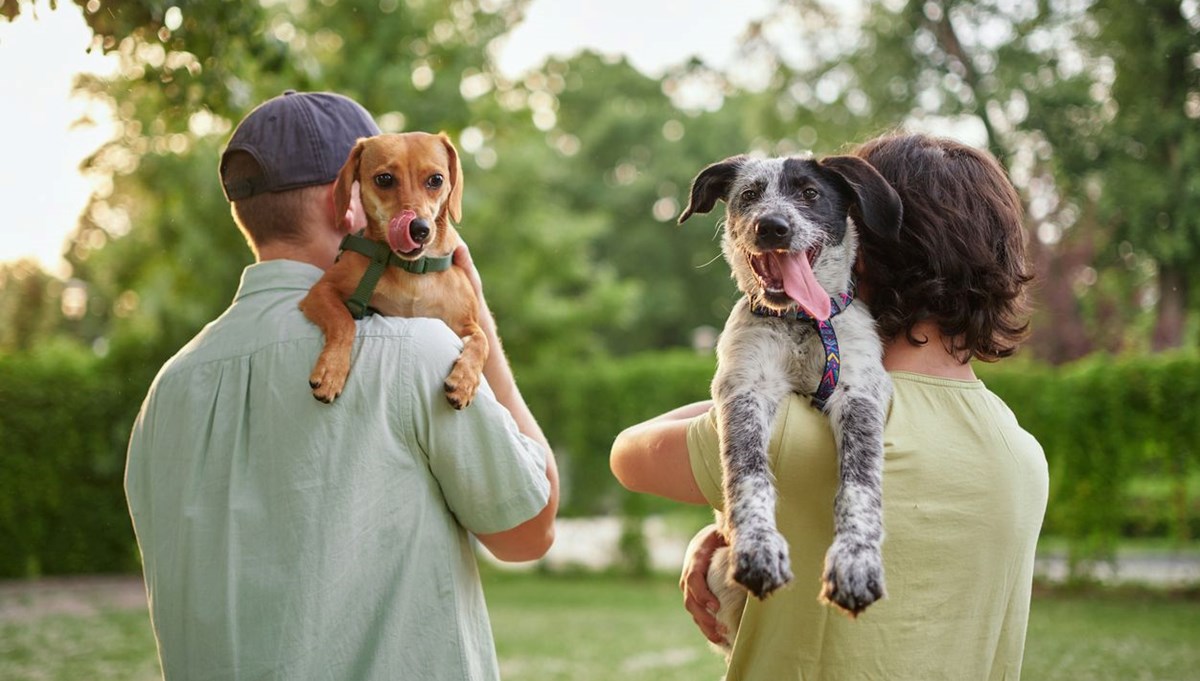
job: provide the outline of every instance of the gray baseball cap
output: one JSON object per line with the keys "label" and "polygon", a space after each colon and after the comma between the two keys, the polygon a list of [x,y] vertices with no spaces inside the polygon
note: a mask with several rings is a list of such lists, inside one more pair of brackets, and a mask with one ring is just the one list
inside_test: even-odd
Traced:
{"label": "gray baseball cap", "polygon": [[[241,200],[257,194],[282,191],[333,182],[358,139],[380,134],[380,130],[370,115],[363,107],[347,97],[332,93],[299,93],[289,89],[281,95],[264,102],[248,114],[234,131],[221,157],[220,172],[224,194],[229,201]],[[262,171],[261,175],[230,180],[226,178],[226,163],[232,152],[246,152],[256,160]]]}

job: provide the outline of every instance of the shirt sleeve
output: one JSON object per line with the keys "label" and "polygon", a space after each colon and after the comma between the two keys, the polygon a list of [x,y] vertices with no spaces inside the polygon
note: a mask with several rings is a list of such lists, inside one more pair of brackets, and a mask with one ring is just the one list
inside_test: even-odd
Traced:
{"label": "shirt sleeve", "polygon": [[546,472],[546,453],[541,445],[521,433],[508,410],[498,402],[485,380],[470,405],[460,411],[450,407],[442,387],[461,351],[462,341],[441,323],[429,323],[416,340],[412,407],[413,423],[418,444],[424,452],[449,508],[463,527],[476,534],[488,534],[511,529],[537,515],[547,505],[550,490]]}
{"label": "shirt sleeve", "polygon": [[689,457],[694,478],[709,504],[718,511],[724,511],[724,500],[722,488],[722,467],[720,459],[720,448],[716,420],[716,411],[714,407],[706,413],[692,419],[687,428],[687,444]]}
{"label": "shirt sleeve", "polygon": [[[771,471],[776,474],[782,453],[786,448],[799,449],[804,452],[819,452],[824,455],[832,441],[827,418],[818,410],[810,405],[805,398],[792,394],[781,403],[772,426],[772,433],[768,443],[768,458]],[[691,420],[687,430],[687,445],[693,476],[709,504],[718,511],[724,512],[723,477],[716,407]]]}

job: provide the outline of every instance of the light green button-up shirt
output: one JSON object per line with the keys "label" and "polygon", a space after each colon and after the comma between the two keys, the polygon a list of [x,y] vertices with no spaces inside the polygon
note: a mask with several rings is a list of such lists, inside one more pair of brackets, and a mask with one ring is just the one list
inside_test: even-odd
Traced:
{"label": "light green button-up shirt", "polygon": [[247,267],[233,305],[163,367],[146,398],[131,437],[125,487],[142,556],[153,624],[166,679],[282,679],[298,681],[497,679],[498,667],[469,532],[488,533],[511,529],[545,507],[549,492],[543,449],[522,434],[485,384],[470,407],[455,412],[441,389],[462,343],[440,320],[371,317],[360,321],[347,389],[332,406],[314,400],[306,380],[324,340],[296,307],[322,271],[303,263],[275,260]]}

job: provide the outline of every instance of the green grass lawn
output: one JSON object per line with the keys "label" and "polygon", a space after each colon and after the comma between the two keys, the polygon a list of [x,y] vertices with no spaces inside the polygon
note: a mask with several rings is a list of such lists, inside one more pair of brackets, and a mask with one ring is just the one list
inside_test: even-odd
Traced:
{"label": "green grass lawn", "polygon": [[[680,606],[680,596],[671,578],[634,580],[605,576],[553,576],[488,573],[485,583],[504,678],[510,680],[714,681],[721,676],[722,660],[707,647]],[[1103,591],[1090,593],[1055,592],[1034,598],[1023,677],[1032,681],[1181,681],[1200,677],[1200,598],[1173,598],[1149,592]],[[141,681],[157,678],[157,661],[145,609],[104,605],[39,615],[31,606],[17,611],[0,601],[0,681],[62,680]]]}

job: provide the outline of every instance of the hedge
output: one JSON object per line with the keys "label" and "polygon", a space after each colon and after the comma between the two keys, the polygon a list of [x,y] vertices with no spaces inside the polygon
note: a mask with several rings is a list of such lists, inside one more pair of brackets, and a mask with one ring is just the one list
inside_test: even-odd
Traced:
{"label": "hedge", "polygon": [[133,571],[139,567],[130,521],[123,497],[124,452],[130,424],[142,396],[122,380],[99,370],[100,362],[89,352],[67,347],[53,347],[34,354],[0,357],[0,546],[0,577],[20,577],[53,574]]}
{"label": "hedge", "polygon": [[[1200,533],[1200,501],[1187,484],[1197,479],[1200,436],[1200,355],[1185,353],[1119,358],[1096,356],[1075,364],[1057,368],[1013,360],[992,365],[977,365],[977,372],[992,391],[1005,400],[1020,421],[1044,446],[1050,470],[1051,490],[1044,532],[1068,539],[1073,560],[1110,557],[1118,537],[1134,535],[1165,536],[1182,542]],[[619,490],[608,472],[607,455],[613,438],[626,426],[688,402],[706,398],[714,366],[713,357],[675,351],[567,368],[546,368],[520,374],[523,391],[553,443],[569,479],[564,495],[566,513],[588,514],[627,508],[629,496]]]}
{"label": "hedge", "polygon": [[[1197,444],[1200,440],[1200,355],[1190,353],[1120,358],[1094,357],[1060,369],[1015,361],[977,367],[979,374],[1045,447],[1051,474],[1051,498],[1044,531],[1067,539],[1075,559],[1108,556],[1120,537],[1135,534],[1187,539],[1200,533],[1200,504],[1188,484],[1197,481]],[[138,564],[122,489],[124,455],[129,428],[148,383],[149,369],[95,358],[89,351],[66,347],[0,357],[0,546],[0,577],[137,570]],[[668,351],[566,366],[527,367],[517,371],[522,390],[555,448],[563,474],[563,513],[569,515],[612,513],[638,514],[670,507],[670,503],[623,492],[608,471],[608,452],[614,437],[624,427],[680,405],[707,397],[715,363],[712,356],[683,351]]]}

